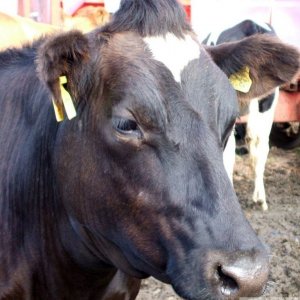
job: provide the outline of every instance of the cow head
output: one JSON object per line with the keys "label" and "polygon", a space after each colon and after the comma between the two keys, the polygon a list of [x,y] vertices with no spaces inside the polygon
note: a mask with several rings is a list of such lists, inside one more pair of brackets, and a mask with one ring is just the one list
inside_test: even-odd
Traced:
{"label": "cow head", "polygon": [[[272,26],[266,23],[263,23],[249,19],[246,19],[230,28],[226,29],[227,30],[222,31],[213,43],[214,45],[219,44],[226,42],[231,42],[239,40],[242,40],[243,38],[251,36],[255,34],[264,34],[275,35],[275,32]],[[209,43],[206,44],[210,45]]]}
{"label": "cow head", "polygon": [[[41,47],[37,63],[40,75],[47,84],[54,97],[60,101],[59,76],[66,76],[68,81],[65,87],[71,95],[77,110],[77,118],[60,123],[57,136],[54,158],[55,163],[57,192],[66,207],[71,225],[80,240],[89,250],[95,266],[100,262],[120,269],[132,276],[143,278],[150,275],[171,284],[179,295],[187,299],[233,299],[243,296],[253,296],[262,294],[268,275],[268,261],[266,252],[243,215],[223,165],[222,156],[223,146],[238,112],[237,97],[226,76],[216,65],[206,50],[197,43],[193,34],[184,20],[184,15],[176,1],[148,1],[124,1],[112,23],[85,36],[77,32],[69,32],[50,39]],[[236,67],[235,56],[229,55],[232,48],[237,52],[241,48],[242,63],[251,67],[251,73],[268,77],[271,84],[264,88],[258,79],[253,81],[253,89],[262,93],[269,92],[282,78],[273,67],[267,73],[263,66],[272,59],[281,65],[284,74],[286,66],[278,58],[279,50],[288,51],[298,62],[298,54],[292,49],[270,39],[253,38],[249,41],[210,50],[211,57],[226,71],[232,64]],[[82,255],[76,256],[74,246],[66,243],[66,247],[82,265],[88,259]],[[253,57],[260,59],[261,64],[252,64]],[[295,70],[290,68],[285,76],[289,77]],[[166,26],[160,26],[159,20],[164,20]]]}

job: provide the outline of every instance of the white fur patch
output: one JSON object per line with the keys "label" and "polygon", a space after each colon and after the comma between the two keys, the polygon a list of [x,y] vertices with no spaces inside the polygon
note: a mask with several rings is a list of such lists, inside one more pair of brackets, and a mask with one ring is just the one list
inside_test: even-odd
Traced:
{"label": "white fur patch", "polygon": [[169,32],[166,36],[146,37],[144,40],[148,46],[152,53],[154,58],[159,61],[163,63],[172,73],[176,81],[180,83],[180,73],[189,62],[200,57],[200,48],[198,43],[191,38],[191,36],[187,35],[183,38],[178,38],[174,35]]}
{"label": "white fur patch", "polygon": [[236,143],[234,133],[234,129],[232,129],[232,131],[229,137],[225,148],[223,154],[223,160],[225,169],[232,184],[233,184],[233,175],[235,160],[235,153]]}

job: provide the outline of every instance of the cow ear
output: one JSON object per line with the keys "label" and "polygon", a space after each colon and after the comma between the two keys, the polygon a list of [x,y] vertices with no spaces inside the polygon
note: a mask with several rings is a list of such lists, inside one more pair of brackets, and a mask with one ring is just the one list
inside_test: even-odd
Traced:
{"label": "cow ear", "polygon": [[292,80],[299,69],[300,61],[300,56],[299,52],[296,48],[281,42],[278,38],[271,36],[262,34],[258,34],[244,39],[238,42],[226,43],[213,47],[208,47],[207,49],[215,63],[224,71],[237,91],[239,100],[241,105],[245,104],[250,100],[254,98],[261,98],[272,92],[274,88]]}
{"label": "cow ear", "polygon": [[37,70],[41,79],[44,81],[52,93],[54,105],[58,110],[62,111],[64,97],[67,96],[71,99],[76,100],[79,92],[78,89],[78,81],[80,78],[81,69],[84,68],[89,57],[88,38],[79,31],[69,31],[46,39],[46,40],[39,48],[37,59]]}

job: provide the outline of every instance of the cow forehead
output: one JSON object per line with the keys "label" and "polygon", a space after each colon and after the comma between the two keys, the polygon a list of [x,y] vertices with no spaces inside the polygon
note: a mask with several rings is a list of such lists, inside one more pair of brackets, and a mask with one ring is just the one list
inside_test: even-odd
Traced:
{"label": "cow forehead", "polygon": [[[191,103],[198,103],[203,98],[207,99],[210,95],[210,89],[200,89],[204,80],[215,86],[214,76],[210,74],[221,73],[220,69],[210,68],[212,63],[205,51],[193,38],[190,34],[180,39],[171,33],[164,36],[149,37],[143,38],[135,33],[129,32],[115,33],[109,40],[108,44],[102,49],[102,57],[100,66],[102,78],[108,83],[107,88],[113,90],[113,94],[120,106],[131,106],[137,116],[142,110],[142,116],[146,116],[151,119],[150,123],[164,123],[167,115],[170,115],[170,110],[176,109],[178,100],[182,100],[182,105],[189,106],[190,110],[201,111],[201,105]],[[207,75],[207,69],[213,69]],[[195,61],[195,63],[190,64],[191,61]],[[206,109],[210,110],[213,108],[209,107]],[[172,77],[168,69],[172,72]],[[195,88],[195,93],[191,92]],[[218,82],[217,86],[222,84]],[[213,102],[218,100],[212,99]]]}
{"label": "cow forehead", "polygon": [[200,49],[199,45],[190,35],[186,35],[181,38],[175,36],[174,34],[169,33],[164,36],[160,36],[146,37],[143,40],[147,45],[155,59],[163,63],[172,73],[176,81],[180,83],[180,75],[182,70],[187,66],[189,62],[195,59],[198,59],[200,55]]}

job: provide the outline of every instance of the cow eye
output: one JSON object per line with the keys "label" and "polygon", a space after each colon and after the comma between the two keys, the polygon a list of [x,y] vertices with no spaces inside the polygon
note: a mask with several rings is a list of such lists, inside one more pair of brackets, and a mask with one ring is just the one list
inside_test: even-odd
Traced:
{"label": "cow eye", "polygon": [[116,128],[121,131],[133,131],[137,130],[138,127],[136,122],[132,120],[128,119],[120,119],[122,118],[115,120],[116,124]]}
{"label": "cow eye", "polygon": [[128,135],[133,134],[140,138],[142,135],[141,131],[136,121],[135,120],[117,117],[115,118],[113,118],[113,126],[119,133]]}

